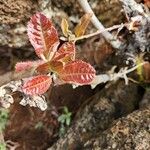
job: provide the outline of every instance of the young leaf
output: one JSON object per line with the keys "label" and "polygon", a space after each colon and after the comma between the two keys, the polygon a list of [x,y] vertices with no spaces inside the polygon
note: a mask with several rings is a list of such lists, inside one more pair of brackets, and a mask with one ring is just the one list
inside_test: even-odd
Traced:
{"label": "young leaf", "polygon": [[63,53],[67,52],[75,54],[75,43],[73,42],[66,42],[58,49],[58,53]]}
{"label": "young leaf", "polygon": [[32,61],[28,61],[26,62],[18,62],[15,66],[15,71],[18,72],[24,71],[29,69],[32,68],[33,64],[33,62]]}
{"label": "young leaf", "polygon": [[52,72],[56,72],[62,69],[63,67],[63,62],[59,61],[51,61],[47,62],[38,66],[36,70],[40,73],[43,74],[45,74],[54,71]]}
{"label": "young leaf", "polygon": [[56,50],[57,45],[58,47],[59,40],[58,36],[57,31],[50,20],[44,15],[40,13],[37,13],[32,17],[28,24],[27,30],[28,32],[28,36],[30,41],[34,48],[37,55],[41,58],[43,58],[42,55],[47,59],[52,56],[49,55],[53,55],[53,54]]}
{"label": "young leaf", "polygon": [[69,126],[71,122],[71,117],[70,116],[66,118],[66,125]]}
{"label": "young leaf", "polygon": [[60,79],[61,79],[67,83],[72,83],[82,85],[86,85],[91,83],[95,76],[95,69],[89,64],[80,60],[78,60],[76,61],[71,62],[64,66],[64,67],[59,73],[59,75]]}
{"label": "young leaf", "polygon": [[43,63],[43,61],[38,61],[40,60],[36,61],[30,61],[22,62],[18,62],[15,66],[15,71],[18,72],[25,71],[33,68]]}
{"label": "young leaf", "polygon": [[68,30],[69,27],[68,22],[64,17],[61,22],[61,28],[64,36],[67,37],[68,37],[69,29]]}
{"label": "young leaf", "polygon": [[75,60],[75,43],[73,42],[65,42],[58,50],[55,55],[54,59],[52,60],[55,61],[62,60],[64,62],[68,62],[72,60]]}
{"label": "young leaf", "polygon": [[52,80],[51,77],[44,75],[38,75],[40,76],[36,76],[30,79],[26,82],[25,83],[22,88],[23,92],[28,95],[41,95],[46,92],[49,88],[51,84]]}
{"label": "young leaf", "polygon": [[49,62],[45,62],[47,63],[44,63],[40,65],[36,68],[36,71],[41,74],[46,74],[50,72],[51,71],[50,68]]}
{"label": "young leaf", "polygon": [[59,72],[63,67],[64,66],[63,62],[59,61],[51,61],[49,65],[50,65],[50,68],[52,72]]}
{"label": "young leaf", "polygon": [[74,30],[74,32],[76,36],[76,37],[80,37],[80,36],[84,35],[86,29],[89,23],[92,16],[92,14],[91,13],[87,13],[82,17],[81,17],[80,21],[77,25]]}

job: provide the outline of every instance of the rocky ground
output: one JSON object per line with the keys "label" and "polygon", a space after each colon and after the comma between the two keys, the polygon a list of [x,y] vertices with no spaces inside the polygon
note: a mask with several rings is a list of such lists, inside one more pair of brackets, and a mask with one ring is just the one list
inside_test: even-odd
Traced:
{"label": "rocky ground", "polygon": [[[26,107],[22,106],[17,103],[20,99],[19,94],[15,92],[16,96],[15,103],[8,109],[9,113],[5,129],[1,133],[0,139],[5,141],[9,147],[16,147],[17,150],[43,150],[47,149],[52,150],[92,150],[90,149],[99,150],[150,150],[150,91],[149,87],[150,79],[150,65],[146,64],[143,68],[142,77],[142,82],[136,71],[129,76],[132,79],[127,86],[123,79],[98,85],[93,91],[89,86],[84,86],[73,89],[71,85],[65,85],[52,87],[46,95],[49,108],[43,112],[37,108]],[[62,34],[60,27],[61,18],[66,17],[72,29],[79,21],[79,19],[84,13],[77,1],[73,0],[58,0],[54,1],[50,0],[0,0],[0,76],[0,85],[11,79],[11,75],[17,61],[36,59],[33,48],[29,42],[27,35],[26,26],[29,19],[35,12],[43,12],[47,17],[51,17],[61,36]],[[117,66],[116,71],[125,66],[132,67],[132,60],[127,66],[126,61],[138,56],[144,60],[150,60],[150,18],[143,21],[142,26],[139,31],[130,34],[127,29],[123,29],[118,36],[122,40],[126,42],[126,47],[119,51],[115,49],[101,36],[97,36],[77,42],[77,57],[91,63],[95,68],[98,74],[107,73],[113,66]],[[114,25],[127,22],[126,16],[121,3],[117,0],[90,0],[89,2],[97,16],[106,27],[110,27]],[[65,105],[72,113],[70,126],[65,126],[66,131],[62,138],[60,134],[61,123],[57,121],[62,112]],[[136,2],[145,4],[148,16],[149,1],[138,0]],[[91,23],[87,29],[87,33],[91,33],[97,30]],[[128,15],[137,15],[137,12],[131,8]]]}

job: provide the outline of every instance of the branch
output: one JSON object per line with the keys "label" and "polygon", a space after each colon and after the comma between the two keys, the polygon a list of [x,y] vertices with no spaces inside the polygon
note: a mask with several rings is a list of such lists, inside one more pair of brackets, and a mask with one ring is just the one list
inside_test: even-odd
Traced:
{"label": "branch", "polygon": [[134,66],[134,67],[127,70],[125,67],[125,69],[121,69],[118,73],[104,74],[97,75],[91,84],[91,87],[94,88],[99,84],[101,83],[105,83],[109,81],[115,81],[119,79],[120,78],[124,78],[126,85],[128,84],[128,80],[127,75],[128,74],[132,72],[137,69],[137,68],[142,66],[148,62],[142,62],[144,63],[140,63],[139,65]]}
{"label": "branch", "polygon": [[107,28],[104,30],[99,30],[93,33],[81,36],[74,39],[72,40],[76,41],[89,38],[103,33],[103,32],[110,31],[121,28],[125,25],[123,24],[119,24],[121,25],[115,25],[111,27]]}
{"label": "branch", "polygon": [[[87,0],[78,0],[79,3],[85,12],[86,13],[91,13],[93,14],[91,18],[91,21],[94,26],[99,30],[103,30],[102,31],[106,30],[104,26],[102,24],[98,19],[91,8]],[[123,44],[125,43],[123,43],[117,39],[110,33],[107,31],[101,33],[106,40],[108,42],[116,49],[123,49],[125,45]]]}

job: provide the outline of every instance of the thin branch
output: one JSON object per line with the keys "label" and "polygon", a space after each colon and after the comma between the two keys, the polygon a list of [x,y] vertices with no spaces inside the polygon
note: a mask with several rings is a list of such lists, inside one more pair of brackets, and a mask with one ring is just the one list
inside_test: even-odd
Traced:
{"label": "thin branch", "polygon": [[[98,19],[91,8],[87,0],[78,0],[78,1],[82,8],[85,12],[86,13],[91,13],[93,14],[91,18],[91,21],[95,27],[99,30],[103,31],[106,30],[104,26],[102,24]],[[123,44],[125,43],[123,43],[117,39],[110,33],[107,31],[101,33],[103,36],[107,41],[108,42],[116,49],[123,49],[125,45]]]}
{"label": "thin branch", "polygon": [[76,41],[89,38],[103,33],[103,32],[110,31],[120,28],[124,25],[122,24],[118,25],[115,25],[111,27],[107,28],[104,30],[99,30],[93,33],[81,36],[73,39],[74,40]]}
{"label": "thin branch", "polygon": [[148,62],[144,62],[142,63],[141,63],[135,66],[134,67],[127,70],[128,69],[124,70],[126,71],[122,70],[111,78],[112,81],[117,79],[118,78],[124,78],[124,75],[126,75],[132,72],[138,68],[142,66]]}
{"label": "thin branch", "polygon": [[137,68],[142,66],[148,62],[142,62],[144,63],[140,63],[139,65],[134,66],[134,67],[127,70],[125,67],[125,69],[121,69],[118,73],[107,74],[103,74],[97,75],[90,85],[91,85],[92,89],[96,87],[97,85],[101,83],[105,83],[109,81],[115,81],[119,79],[119,78],[123,78],[125,79],[125,83],[128,84],[128,80],[127,75],[128,74],[136,70]]}

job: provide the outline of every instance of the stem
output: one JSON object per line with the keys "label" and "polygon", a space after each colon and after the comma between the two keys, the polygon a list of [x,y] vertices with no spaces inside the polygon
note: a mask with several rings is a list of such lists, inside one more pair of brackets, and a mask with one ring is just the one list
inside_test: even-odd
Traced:
{"label": "stem", "polygon": [[128,75],[129,73],[134,71],[135,70],[139,67],[142,66],[148,62],[144,62],[140,64],[135,66],[134,67],[127,70],[123,70],[118,72],[119,73],[109,74],[104,74],[96,75],[95,79],[93,80],[91,84],[90,84],[92,89],[96,87],[97,85],[101,83],[105,83],[109,81],[114,81],[120,78],[124,78],[126,83],[128,83],[127,73]]}
{"label": "stem", "polygon": [[[87,0],[78,0],[79,3],[85,12],[86,13],[91,13],[93,14],[91,18],[91,21],[95,27],[99,30],[103,31],[106,30],[104,26],[102,24],[98,19],[91,8]],[[101,33],[106,40],[108,42],[116,49],[123,49],[124,45],[123,47],[124,44],[113,36],[112,34],[107,31]]]}
{"label": "stem", "polygon": [[104,30],[99,30],[93,33],[81,36],[74,39],[72,39],[76,41],[89,38],[95,36],[99,34],[103,34],[102,33],[107,31],[111,31],[115,29],[117,29],[123,26],[123,24],[119,24],[121,25],[115,25],[111,27],[107,28]]}
{"label": "stem", "polygon": [[131,72],[132,72],[137,69],[137,68],[142,66],[148,62],[142,62],[144,63],[140,63],[139,65],[134,66],[134,67],[120,73],[115,74],[111,79],[112,81],[120,77],[124,77],[124,75],[129,74]]}

